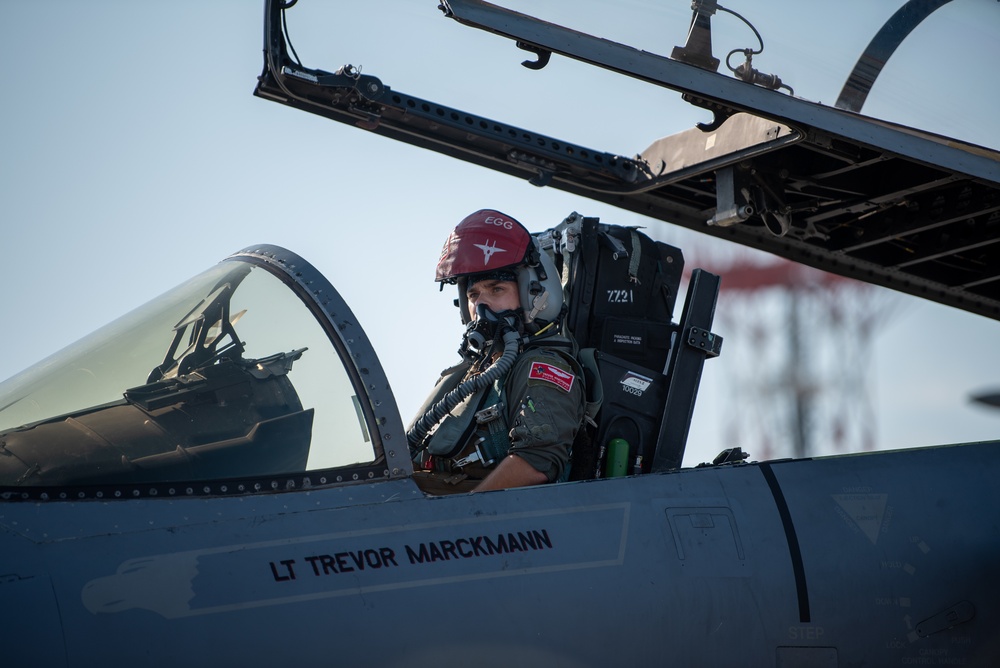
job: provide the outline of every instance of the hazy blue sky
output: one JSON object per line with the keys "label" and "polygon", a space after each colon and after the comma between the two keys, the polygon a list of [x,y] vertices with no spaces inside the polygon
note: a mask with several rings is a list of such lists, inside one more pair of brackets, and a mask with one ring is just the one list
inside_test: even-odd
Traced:
{"label": "hazy blue sky", "polygon": [[[616,223],[647,226],[651,235],[705,257],[729,252],[681,229],[473,167],[251,96],[261,65],[263,3],[233,0],[159,2],[42,0],[14,3],[4,2],[7,60],[0,72],[3,122],[0,126],[0,304],[6,317],[0,333],[0,380],[11,375],[247,245],[274,242],[311,260],[341,291],[372,338],[407,422],[440,369],[454,362],[461,328],[449,294],[440,294],[432,280],[438,251],[450,228],[467,213],[483,207],[501,208],[532,229],[551,227],[573,210]],[[655,89],[557,57],[539,73],[518,66],[524,55],[512,43],[444,19],[433,0],[338,3],[302,0],[287,14],[291,36],[304,65],[331,70],[350,62],[395,89],[598,149],[630,155],[707,117],[670,91]],[[968,392],[1000,385],[999,324],[901,296],[877,333],[870,382],[880,448],[996,438],[1000,433],[1000,413],[967,404]],[[995,66],[1000,60],[1000,5],[994,0],[954,0],[919,27],[895,55],[876,84],[863,112],[1000,149]],[[800,97],[832,104],[859,54],[901,1],[788,2],[733,0],[725,4],[754,22],[766,42],[754,66],[779,75]],[[683,42],[691,15],[688,0],[610,2],[537,0],[508,4],[522,11],[660,54]],[[740,372],[742,327],[719,320],[725,353],[708,364],[686,463],[696,463],[733,444],[723,434],[726,418],[740,401],[729,392]],[[756,44],[753,34],[733,17],[720,13],[715,20],[715,55]]]}

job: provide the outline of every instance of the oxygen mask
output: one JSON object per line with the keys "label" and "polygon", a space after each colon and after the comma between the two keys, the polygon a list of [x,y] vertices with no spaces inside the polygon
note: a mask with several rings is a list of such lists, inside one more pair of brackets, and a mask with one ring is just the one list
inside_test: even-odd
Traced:
{"label": "oxygen mask", "polygon": [[468,323],[466,329],[459,352],[461,356],[470,361],[482,359],[493,347],[495,341],[501,340],[504,334],[509,331],[517,331],[518,316],[514,310],[505,310],[498,313],[493,311],[485,304],[479,304],[476,308],[476,318]]}
{"label": "oxygen mask", "polygon": [[426,447],[424,441],[429,431],[465,399],[501,378],[510,371],[520,351],[522,331],[520,327],[520,317],[515,310],[505,310],[498,313],[481,304],[476,307],[476,318],[468,324],[459,352],[475,372],[450,391],[413,423],[407,432],[407,440],[411,455],[417,458]]}

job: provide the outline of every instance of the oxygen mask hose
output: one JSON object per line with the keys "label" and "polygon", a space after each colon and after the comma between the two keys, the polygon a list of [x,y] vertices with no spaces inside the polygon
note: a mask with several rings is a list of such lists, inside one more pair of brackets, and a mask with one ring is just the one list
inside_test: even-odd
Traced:
{"label": "oxygen mask hose", "polygon": [[[488,341],[483,334],[482,324],[489,321],[495,332],[491,339],[501,338],[503,345],[503,351],[499,358],[482,372],[464,381],[441,399],[416,421],[407,433],[407,440],[412,454],[416,455],[421,450],[421,445],[429,430],[465,399],[506,374],[514,364],[519,352],[521,337],[515,326],[516,315],[495,314],[486,307],[481,305],[488,313],[470,323],[463,341],[462,354],[468,358],[472,354],[482,354]],[[480,353],[473,353],[478,349]]]}

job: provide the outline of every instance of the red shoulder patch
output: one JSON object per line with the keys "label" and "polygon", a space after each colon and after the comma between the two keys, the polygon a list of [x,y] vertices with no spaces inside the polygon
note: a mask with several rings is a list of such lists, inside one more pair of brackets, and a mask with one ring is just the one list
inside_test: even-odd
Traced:
{"label": "red shoulder patch", "polygon": [[545,381],[554,384],[569,393],[575,380],[575,375],[550,364],[539,362],[532,362],[528,377],[529,379]]}

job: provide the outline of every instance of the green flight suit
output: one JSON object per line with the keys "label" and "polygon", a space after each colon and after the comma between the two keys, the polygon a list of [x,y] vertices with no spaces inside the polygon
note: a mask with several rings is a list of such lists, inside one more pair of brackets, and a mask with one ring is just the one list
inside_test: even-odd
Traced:
{"label": "green flight suit", "polygon": [[[583,379],[579,364],[564,350],[534,345],[521,353],[508,373],[499,383],[503,418],[507,427],[508,453],[517,455],[537,470],[545,474],[548,481],[564,480],[568,477],[572,444],[584,420],[585,405]],[[446,417],[431,433],[429,441],[431,451],[450,455],[433,457],[435,471],[457,473],[476,481],[486,477],[502,457],[487,466],[475,463],[457,468],[453,463],[474,452],[474,444],[484,433],[483,429],[475,429],[474,420],[465,419],[470,426],[459,432],[442,426],[452,417]],[[459,369],[450,375],[442,376],[422,410],[432,405],[465,378],[465,369]],[[487,391],[469,399],[477,405],[459,406],[452,414],[469,410],[475,412],[496,403],[497,391]]]}

